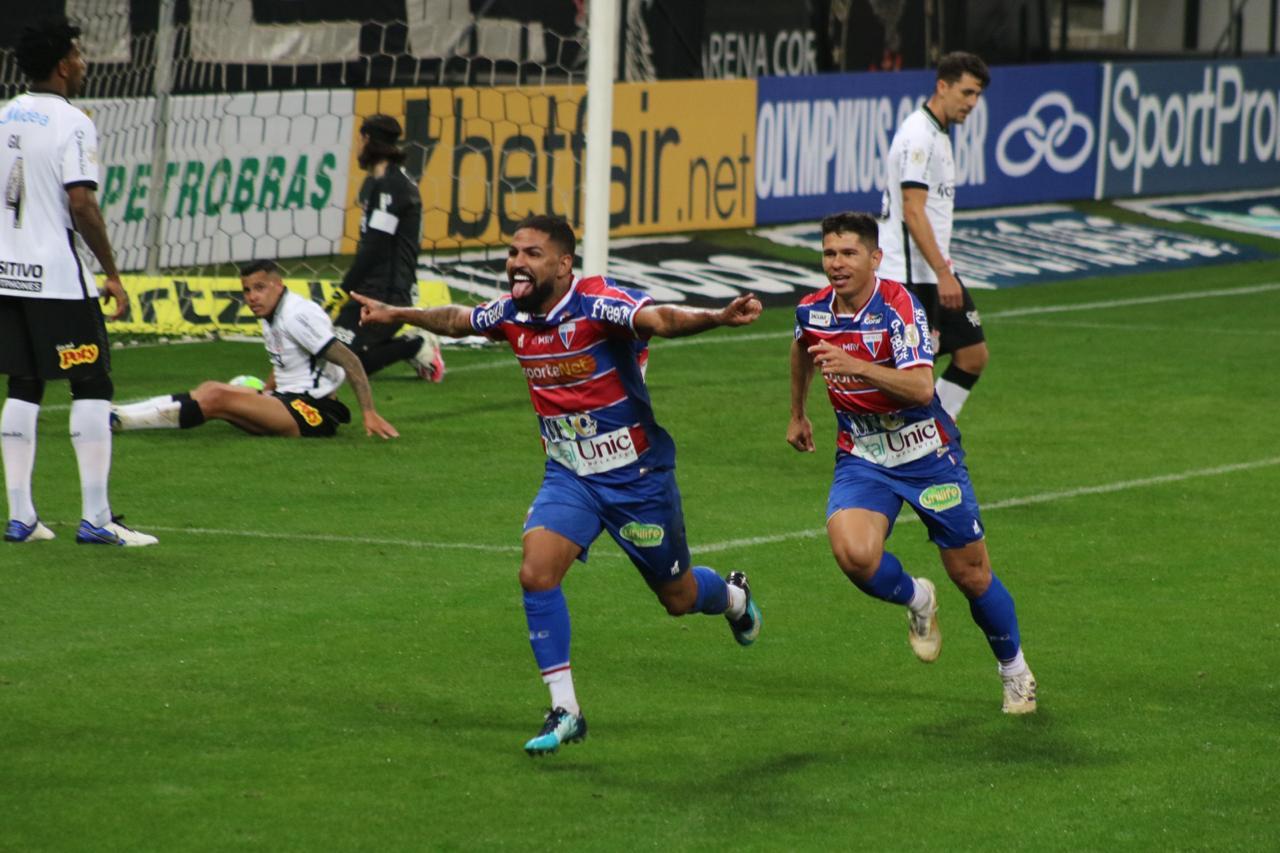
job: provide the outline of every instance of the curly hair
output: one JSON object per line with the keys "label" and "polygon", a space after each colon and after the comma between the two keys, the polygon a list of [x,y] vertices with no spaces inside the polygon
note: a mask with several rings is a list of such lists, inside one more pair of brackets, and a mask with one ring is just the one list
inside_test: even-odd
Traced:
{"label": "curly hair", "polygon": [[45,81],[52,75],[59,62],[68,56],[81,32],[80,28],[73,24],[65,17],[57,17],[25,28],[20,38],[16,53],[18,64],[25,76],[32,82]]}

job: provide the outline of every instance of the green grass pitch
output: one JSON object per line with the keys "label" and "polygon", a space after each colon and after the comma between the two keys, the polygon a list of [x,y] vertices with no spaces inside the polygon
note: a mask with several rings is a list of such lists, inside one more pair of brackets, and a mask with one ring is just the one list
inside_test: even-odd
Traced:
{"label": "green grass pitch", "polygon": [[[543,465],[524,383],[505,350],[451,352],[446,382],[428,387],[400,366],[374,381],[379,408],[403,436],[385,443],[348,428],[332,442],[251,439],[218,422],[192,432],[132,433],[116,437],[112,503],[130,522],[162,539],[151,549],[80,548],[71,543],[80,504],[63,387],[51,386],[41,424],[35,496],[58,541],[0,550],[0,850],[23,850],[814,849],[1272,849],[1280,848],[1280,620],[1276,608],[1280,398],[1271,375],[1280,349],[1280,288],[1280,261],[979,293],[994,357],[961,420],[995,566],[1017,600],[1026,652],[1040,682],[1040,712],[1028,718],[1004,718],[992,656],[918,524],[903,520],[890,542],[909,570],[939,580],[944,654],[927,667],[909,653],[903,612],[860,595],[836,570],[821,530],[832,455],[832,417],[818,386],[810,399],[820,452],[802,457],[785,445],[790,311],[771,308],[755,327],[653,346],[648,378],[658,418],[675,435],[689,532],[698,563],[749,572],[764,613],[763,635],[753,648],[738,648],[721,618],[669,618],[607,537],[568,575],[575,679],[591,729],[587,741],[535,762],[520,747],[538,728],[547,698],[528,647],[516,576],[520,524]],[[115,351],[117,398],[130,400],[267,368],[256,344],[215,343]],[[1124,299],[1151,300],[1131,307],[1028,312]]]}

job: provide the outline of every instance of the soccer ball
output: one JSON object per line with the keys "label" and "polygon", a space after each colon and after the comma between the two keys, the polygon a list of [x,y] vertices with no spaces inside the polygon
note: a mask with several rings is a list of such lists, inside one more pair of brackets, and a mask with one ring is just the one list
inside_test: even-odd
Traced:
{"label": "soccer ball", "polygon": [[264,382],[260,379],[251,375],[238,375],[230,380],[229,384],[235,386],[240,386],[250,388],[257,391],[262,391],[266,388]]}

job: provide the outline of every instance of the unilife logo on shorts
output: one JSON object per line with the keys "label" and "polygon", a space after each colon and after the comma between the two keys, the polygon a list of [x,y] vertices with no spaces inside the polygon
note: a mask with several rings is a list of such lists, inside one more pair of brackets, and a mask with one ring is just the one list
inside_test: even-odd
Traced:
{"label": "unilife logo on shorts", "polygon": [[920,494],[920,504],[926,509],[937,512],[946,510],[961,504],[963,497],[962,492],[958,484],[952,483],[933,485]]}
{"label": "unilife logo on shorts", "polygon": [[65,371],[79,365],[96,363],[100,353],[99,347],[95,344],[76,345],[71,343],[55,347],[58,353],[60,369]]}
{"label": "unilife logo on shorts", "polygon": [[656,547],[662,544],[665,536],[665,531],[661,525],[636,522],[632,521],[620,527],[619,533],[623,538],[639,547]]}

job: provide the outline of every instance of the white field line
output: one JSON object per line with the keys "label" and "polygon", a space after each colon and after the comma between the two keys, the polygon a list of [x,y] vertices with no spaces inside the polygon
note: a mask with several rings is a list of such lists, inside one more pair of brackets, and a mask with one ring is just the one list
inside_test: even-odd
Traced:
{"label": "white field line", "polygon": [[[388,546],[435,550],[460,550],[512,555],[521,553],[522,546],[406,539],[187,527],[164,527],[143,524],[144,532],[173,533],[300,542],[323,542],[341,544]],[[1280,464],[1280,456],[1231,464],[1084,487],[1041,493],[989,503],[981,508],[985,511],[1022,507],[1092,495],[1104,494],[1259,469]],[[703,545],[690,549],[693,556],[802,539],[819,538],[825,535],[825,528],[814,528],[771,535],[741,538]],[[905,513],[898,518],[898,524],[919,521],[915,514]],[[76,524],[71,522],[45,522],[55,527],[71,529]],[[623,555],[613,551],[605,551],[597,557],[619,558]]]}
{"label": "white field line", "polygon": [[1280,329],[1250,328],[1218,328],[1195,326],[1191,327],[1149,324],[1113,323],[1070,321],[1059,319],[1042,319],[1015,317],[1005,319],[1006,322],[1018,325],[1039,326],[1061,329],[1081,329],[1129,332],[1181,333],[1193,332],[1199,335],[1230,335],[1254,337],[1280,335]]}

